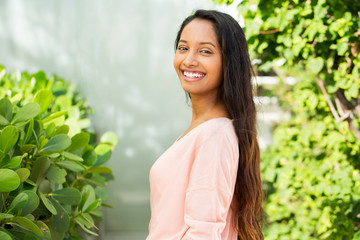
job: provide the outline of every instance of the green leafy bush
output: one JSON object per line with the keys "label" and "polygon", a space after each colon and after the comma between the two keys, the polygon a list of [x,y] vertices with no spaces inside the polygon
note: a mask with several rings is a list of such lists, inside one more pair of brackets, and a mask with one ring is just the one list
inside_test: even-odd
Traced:
{"label": "green leafy bush", "polygon": [[360,235],[359,223],[360,217],[360,174],[359,170],[360,158],[360,143],[349,129],[349,125],[347,121],[337,122],[331,114],[325,98],[309,73],[302,73],[302,77],[298,77],[300,81],[287,92],[279,97],[286,101],[284,107],[293,108],[290,120],[281,123],[275,130],[272,144],[262,155],[262,176],[267,195],[264,207],[267,216],[264,231],[267,240],[289,239],[293,240],[322,239],[359,239]]}
{"label": "green leafy bush", "polygon": [[102,165],[110,159],[113,149],[117,143],[117,139],[114,133],[110,132],[105,133],[97,145],[95,133],[87,129],[90,125],[88,115],[92,112],[80,94],[76,93],[74,87],[63,80],[54,76],[47,78],[43,72],[38,72],[34,74],[16,72],[8,73],[4,67],[0,66],[0,236],[1,240],[20,239],[81,239],[80,228],[87,235],[97,235],[95,222],[102,219],[101,206],[106,206],[107,193],[104,187],[113,177],[111,169]]}
{"label": "green leafy bush", "polygon": [[[245,0],[236,6],[245,23],[245,30],[252,58],[262,61],[256,66],[261,74],[275,73],[280,77],[293,76],[298,82],[293,86],[279,85],[273,92],[281,101],[282,107],[291,114],[290,119],[275,127],[273,143],[262,155],[262,175],[267,195],[264,206],[267,217],[264,232],[266,240],[297,240],[318,239],[337,240],[360,240],[360,115],[360,53],[360,4],[358,0],[287,0],[281,1]],[[232,4],[233,0],[214,0],[214,2]]]}
{"label": "green leafy bush", "polygon": [[[360,85],[360,19],[359,15],[360,9],[360,0],[288,0],[284,1],[244,0],[237,7],[245,22],[245,30],[252,59],[259,59],[258,70],[267,72],[273,71],[275,66],[282,64],[287,67],[299,66],[308,72],[314,73],[312,80],[317,84],[316,88],[320,88],[321,92],[326,98],[331,113],[337,121],[347,121],[349,125],[349,130],[353,132],[360,142],[360,133],[358,125],[360,117],[360,97],[359,93]],[[233,1],[225,0],[229,5]]]}

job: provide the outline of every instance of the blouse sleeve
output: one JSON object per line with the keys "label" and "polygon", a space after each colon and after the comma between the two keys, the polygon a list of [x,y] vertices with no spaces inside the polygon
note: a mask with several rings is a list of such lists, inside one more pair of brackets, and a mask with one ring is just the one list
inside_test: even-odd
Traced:
{"label": "blouse sleeve", "polygon": [[210,137],[203,142],[196,153],[190,175],[189,184],[186,194],[184,218],[185,223],[189,228],[181,240],[220,240],[226,223],[227,216],[231,203],[236,179],[238,160],[238,148],[236,139],[234,139],[234,134],[228,134],[221,132]]}

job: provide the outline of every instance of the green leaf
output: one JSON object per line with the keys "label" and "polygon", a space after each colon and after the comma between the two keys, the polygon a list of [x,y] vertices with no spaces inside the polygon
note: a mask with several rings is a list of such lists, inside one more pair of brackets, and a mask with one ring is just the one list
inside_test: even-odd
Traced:
{"label": "green leaf", "polygon": [[79,209],[83,211],[89,207],[95,200],[96,199],[95,195],[95,191],[91,185],[86,185],[82,188],[81,195],[81,200],[79,205]]}
{"label": "green leaf", "polygon": [[91,216],[89,215],[91,214],[80,214],[74,219],[77,224],[86,232],[91,235],[93,235],[97,236],[97,233],[91,231],[90,229],[95,228],[97,229]]}
{"label": "green leaf", "polygon": [[49,139],[45,138],[44,136],[40,136],[39,141],[38,139],[39,144],[38,148],[41,149],[49,142]]}
{"label": "green leaf", "polygon": [[41,120],[44,124],[45,123],[47,122],[63,116],[67,114],[68,111],[66,110],[62,111],[60,111],[56,112],[45,118]]}
{"label": "green leaf", "polygon": [[45,130],[46,132],[46,136],[49,138],[53,137],[55,134],[56,129],[56,125],[52,122],[49,124],[48,124]]}
{"label": "green leaf", "polygon": [[57,158],[61,155],[58,153],[48,153],[45,155],[51,158]]}
{"label": "green leaf", "polygon": [[98,229],[95,224],[93,219],[92,218],[90,214],[86,213],[80,213],[76,219],[78,220],[77,222],[85,226],[86,228],[91,229],[89,228],[94,228]]}
{"label": "green leaf", "polygon": [[43,232],[41,230],[37,225],[28,219],[24,217],[18,217],[20,216],[12,218],[14,219],[12,220],[17,223],[24,228],[34,233],[39,236],[43,236]]}
{"label": "green leaf", "polygon": [[17,128],[14,126],[6,126],[2,131],[0,137],[0,151],[1,149],[3,153],[6,154],[13,148],[17,141],[19,136],[19,132]]}
{"label": "green leaf", "polygon": [[358,96],[359,92],[359,88],[357,83],[355,82],[353,83],[352,83],[350,87],[345,93],[346,98],[347,98],[350,102],[352,98],[356,98]]}
{"label": "green leaf", "polygon": [[108,168],[110,167],[102,166],[96,166],[98,167],[93,167],[87,170],[87,172],[103,173],[108,174],[108,173],[112,173],[112,169]]}
{"label": "green leaf", "polygon": [[15,104],[16,104],[20,102],[23,96],[24,95],[20,93],[16,93],[15,95],[10,98],[10,101],[14,103]]}
{"label": "green leaf", "polygon": [[18,110],[18,111],[15,115],[12,121],[13,124],[21,122],[24,122],[38,115],[40,111],[40,107],[38,103],[28,103]]}
{"label": "green leaf", "polygon": [[88,144],[90,138],[88,133],[84,132],[81,132],[75,135],[71,138],[71,142],[72,142],[70,146],[67,150],[69,152],[73,152],[80,149],[84,147]]}
{"label": "green leaf", "polygon": [[33,144],[26,144],[22,146],[21,145],[20,150],[21,152],[25,152],[27,153],[29,152],[37,146]]}
{"label": "green leaf", "polygon": [[38,186],[35,184],[37,183],[35,183],[31,180],[29,178],[25,180],[25,184],[26,183],[34,187]]}
{"label": "green leaf", "polygon": [[74,188],[64,188],[55,191],[51,193],[51,196],[59,202],[64,204],[75,205],[79,204],[79,203],[81,199],[81,195],[79,190]]}
{"label": "green leaf", "polygon": [[19,215],[16,213],[27,204],[28,200],[28,195],[25,193],[21,193],[17,195],[11,203],[9,208],[8,212],[11,212],[15,214],[15,215]]}
{"label": "green leaf", "polygon": [[84,153],[82,157],[84,161],[83,160],[83,164],[87,166],[91,166],[96,162],[97,158],[96,152],[94,150],[90,149],[91,150],[88,150]]}
{"label": "green leaf", "polygon": [[33,133],[34,123],[33,119],[31,119],[28,124],[27,123],[25,127],[26,135],[24,140],[24,144],[27,144],[31,138],[31,137]]}
{"label": "green leaf", "polygon": [[0,213],[0,220],[11,220],[14,216],[14,215],[6,213]]}
{"label": "green leaf", "polygon": [[51,138],[49,141],[41,151],[44,152],[57,152],[62,151],[71,145],[71,141],[69,137],[67,135],[63,134],[59,134]]}
{"label": "green leaf", "polygon": [[27,215],[23,215],[23,216],[32,221],[35,221],[35,219],[34,215],[30,214],[25,214]]}
{"label": "green leaf", "polygon": [[49,168],[50,166],[50,161],[47,156],[43,156],[39,158],[33,163],[30,179],[35,182],[37,183],[35,184],[39,184],[45,176],[45,174]]}
{"label": "green leaf", "polygon": [[[88,177],[88,181],[92,183],[94,185],[102,186],[106,185],[107,182],[105,177],[97,173],[93,173],[93,174],[89,179]],[[113,176],[110,174],[107,175],[111,175],[109,177]]]}
{"label": "green leaf", "polygon": [[33,131],[34,135],[33,136],[36,141],[38,141],[38,139],[42,136],[46,137],[42,134],[43,132],[43,127],[44,127],[42,123],[40,122],[42,121],[37,120],[33,120],[34,122]]}
{"label": "green leaf", "polygon": [[46,175],[48,179],[53,181],[59,184],[63,184],[66,180],[65,177],[67,174],[66,170],[60,168],[55,166],[56,165],[51,165],[49,169],[46,174]]}
{"label": "green leaf", "polygon": [[100,204],[104,207],[109,208],[113,208],[113,206],[105,203]]}
{"label": "green leaf", "polygon": [[16,168],[20,165],[23,158],[23,156],[16,156],[12,158],[2,167],[5,168]]}
{"label": "green leaf", "polygon": [[0,231],[0,239],[3,240],[14,240],[10,237],[11,236],[6,233],[2,231]]}
{"label": "green leaf", "polygon": [[106,201],[108,198],[108,190],[107,192],[106,188],[102,187],[96,187],[95,190],[96,196],[102,200],[102,202]]}
{"label": "green leaf", "polygon": [[90,235],[98,236],[98,234],[90,230],[85,226],[84,225],[80,220],[80,218],[76,218],[75,221],[82,229],[83,231]]}
{"label": "green leaf", "polygon": [[57,165],[61,166],[69,170],[76,172],[82,172],[86,170],[86,169],[81,163],[67,160],[63,160],[65,161],[57,162]]}
{"label": "green leaf", "polygon": [[10,123],[6,118],[1,115],[0,116],[0,125],[8,125]]}
{"label": "green leaf", "polygon": [[68,110],[69,119],[70,118],[77,120],[80,119],[80,118],[81,115],[80,110],[78,106],[70,106]]}
{"label": "green leaf", "polygon": [[52,101],[52,96],[53,98],[51,91],[50,91],[46,89],[41,89],[36,93],[34,98],[34,102],[38,103],[40,106],[40,113],[42,113],[46,111],[50,105]]}
{"label": "green leaf", "polygon": [[276,173],[273,169],[269,169],[265,172],[264,177],[264,179],[269,182],[273,182],[275,178],[276,174]]}
{"label": "green leaf", "polygon": [[27,194],[28,198],[28,200],[26,204],[22,209],[21,215],[24,216],[30,214],[37,209],[38,206],[40,201],[39,202],[39,198],[35,192],[28,190],[23,191],[24,194]]}
{"label": "green leaf", "polygon": [[0,115],[4,117],[8,122],[11,122],[12,117],[12,113],[13,109],[12,105],[8,98],[2,98],[0,101]]}
{"label": "green leaf", "polygon": [[80,156],[64,151],[62,154],[66,159],[76,161],[82,162],[83,160]]}
{"label": "green leaf", "polygon": [[44,235],[40,238],[37,239],[40,240],[55,240],[55,238],[52,238],[52,236],[49,228],[44,222],[40,221],[36,221],[35,223],[42,231]]}
{"label": "green leaf", "polygon": [[46,209],[50,211],[53,215],[56,215],[58,213],[52,202],[46,197],[43,193],[39,192],[40,198],[44,205],[45,205]]}
{"label": "green leaf", "polygon": [[38,186],[38,191],[44,194],[47,194],[52,192],[51,185],[50,181],[47,179],[43,179]]}
{"label": "green leaf", "polygon": [[[46,134],[40,136],[38,140],[38,149],[42,149],[49,141],[49,139],[45,137],[45,135],[48,136],[47,132]],[[51,152],[49,153],[53,153],[55,152]]]}
{"label": "green leaf", "polygon": [[114,147],[118,144],[118,140],[117,135],[113,132],[107,131],[109,132],[106,132],[101,136],[100,141],[102,143],[106,143],[112,145]]}
{"label": "green leaf", "polygon": [[4,162],[9,160],[9,155],[5,155],[1,149],[0,151],[0,167],[1,167],[3,163],[4,165]]}
{"label": "green leaf", "polygon": [[[62,240],[66,239],[65,237],[65,233],[61,233],[56,231],[54,227],[51,223],[47,223],[47,225],[50,231],[51,235],[51,240]],[[70,239],[73,240],[77,240],[79,239],[74,238],[76,239]],[[85,239],[81,239],[79,240],[84,240]]]}
{"label": "green leaf", "polygon": [[95,149],[95,151],[97,155],[97,160],[94,165],[95,166],[103,165],[105,163],[109,160],[110,160],[112,153],[111,147],[110,146],[106,144],[100,143]]}
{"label": "green leaf", "polygon": [[27,168],[19,168],[21,169],[17,169],[16,172],[19,177],[20,181],[21,182],[25,182],[28,178],[30,175],[30,170]]}
{"label": "green leaf", "polygon": [[56,231],[61,232],[66,232],[69,226],[70,222],[70,220],[68,215],[64,208],[55,200],[54,199],[50,199],[50,200],[55,207],[58,214],[54,215],[50,218],[50,222],[54,227]]}
{"label": "green leaf", "polygon": [[0,192],[9,192],[14,190],[17,189],[20,184],[20,180],[18,174],[12,170],[6,169],[0,169]]}
{"label": "green leaf", "polygon": [[59,127],[56,129],[54,136],[55,135],[64,134],[68,134],[69,130],[69,126],[67,125],[63,125]]}
{"label": "green leaf", "polygon": [[353,240],[360,240],[360,231],[356,231],[358,232],[355,232]]}
{"label": "green leaf", "polygon": [[324,61],[323,58],[319,57],[315,57],[317,58],[309,58],[307,62],[307,66],[312,72],[316,74],[320,72],[322,69],[324,65]]}
{"label": "green leaf", "polygon": [[101,199],[97,199],[89,205],[83,212],[85,213],[89,213],[94,210],[100,206],[101,206]]}
{"label": "green leaf", "polygon": [[46,84],[48,83],[48,80],[45,73],[43,71],[39,71],[34,74],[33,74],[31,78],[31,82],[33,83],[35,91],[36,90],[40,90],[38,89],[46,88]]}
{"label": "green leaf", "polygon": [[342,56],[345,54],[348,49],[348,42],[339,42],[337,45],[337,50],[339,55]]}

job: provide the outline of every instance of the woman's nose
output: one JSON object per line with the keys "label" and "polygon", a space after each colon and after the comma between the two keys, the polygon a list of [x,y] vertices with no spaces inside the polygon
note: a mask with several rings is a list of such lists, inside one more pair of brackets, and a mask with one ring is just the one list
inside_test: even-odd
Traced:
{"label": "woman's nose", "polygon": [[195,66],[197,63],[196,55],[194,53],[190,52],[186,55],[186,56],[183,62],[184,65],[187,66]]}

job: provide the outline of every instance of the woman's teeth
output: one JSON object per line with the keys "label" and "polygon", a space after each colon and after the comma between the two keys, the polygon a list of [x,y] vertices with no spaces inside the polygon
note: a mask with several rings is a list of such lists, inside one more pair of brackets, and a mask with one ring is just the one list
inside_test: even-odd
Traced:
{"label": "woman's teeth", "polygon": [[196,78],[200,78],[204,76],[205,76],[205,74],[201,74],[197,73],[185,72],[184,70],[184,75],[187,77]]}

